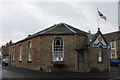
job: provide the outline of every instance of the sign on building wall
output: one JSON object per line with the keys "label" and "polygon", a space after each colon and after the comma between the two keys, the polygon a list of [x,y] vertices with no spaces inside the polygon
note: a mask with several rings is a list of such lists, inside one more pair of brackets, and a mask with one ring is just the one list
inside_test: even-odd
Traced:
{"label": "sign on building wall", "polygon": [[93,44],[94,47],[99,47],[100,46],[104,48],[108,47],[107,46],[106,42],[104,40],[100,34],[96,39]]}
{"label": "sign on building wall", "polygon": [[111,50],[111,45],[106,45],[107,50]]}

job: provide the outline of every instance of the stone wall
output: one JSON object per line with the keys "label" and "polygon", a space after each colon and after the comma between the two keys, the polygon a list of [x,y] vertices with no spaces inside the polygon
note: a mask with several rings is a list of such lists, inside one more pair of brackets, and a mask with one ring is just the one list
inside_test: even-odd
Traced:
{"label": "stone wall", "polygon": [[116,44],[117,44],[117,58],[120,59],[120,39],[119,39]]}
{"label": "stone wall", "polygon": [[[11,66],[22,68],[36,70],[47,71],[45,72],[50,71],[60,70],[63,71],[75,71],[75,69],[76,61],[75,63],[76,58],[76,54],[77,56],[75,48],[79,46],[77,45],[80,45],[84,39],[84,37],[77,36],[77,37],[76,39],[76,35],[42,35],[44,36],[39,36],[28,40],[16,43],[16,44],[11,46],[10,49],[11,54],[13,54],[15,55],[15,60],[11,63],[12,65]],[[57,61],[59,62],[55,61],[52,61],[52,40],[57,37],[61,37],[63,39],[64,43],[64,61],[61,62]],[[28,42],[31,41],[32,43],[32,62],[30,63],[27,62],[28,50]],[[19,48],[20,44],[21,44],[23,48],[22,51],[22,62],[19,62]],[[15,53],[14,53],[13,48],[14,46],[15,48]],[[64,67],[60,67],[61,64]],[[77,44],[76,42],[77,40]],[[56,65],[58,66],[55,66]]]}
{"label": "stone wall", "polygon": [[[87,38],[86,36],[76,35],[42,35],[37,37],[31,38],[31,39],[16,43],[15,45],[10,46],[10,52],[15,55],[15,60],[11,62],[11,66],[21,68],[27,69],[38,70],[46,72],[53,71],[72,71],[77,72],[78,70],[78,58],[76,49],[78,48],[82,49],[84,47],[81,45],[85,44]],[[108,60],[108,53],[106,49],[102,49],[103,55],[103,62],[98,62],[97,59],[98,59],[97,48],[95,48],[91,46],[90,48],[84,50],[84,62],[85,68],[84,68],[86,72],[88,72],[92,69],[98,68],[97,69],[101,70],[99,71],[104,71],[108,69],[109,65]],[[52,43],[53,39],[58,38],[56,37],[61,37],[63,39],[64,43],[64,60],[62,61],[53,61],[52,58]],[[28,62],[28,57],[27,59],[28,53],[28,43],[29,41],[32,42],[32,62]],[[22,52],[22,62],[19,62],[19,49],[20,43],[23,47]],[[14,53],[13,47],[15,47],[15,51]]]}
{"label": "stone wall", "polygon": [[90,64],[91,71],[101,71],[99,72],[109,71],[109,64],[110,66],[109,61],[110,58],[109,51],[104,48],[102,48],[102,60],[100,63],[98,60],[98,48],[96,48],[92,46],[91,45],[90,58],[90,62],[91,66]]}
{"label": "stone wall", "polygon": [[[40,66],[39,59],[40,59],[39,55],[40,57],[39,53],[40,54],[39,50],[40,52],[39,42],[40,44],[39,40],[40,42],[39,37],[36,37],[22,42],[19,42],[15,44],[10,47],[11,55],[14,55],[14,61],[11,62],[11,66],[17,67],[20,68],[30,69],[35,70],[39,70]],[[32,53],[31,51],[32,55],[32,61],[30,62],[28,62],[28,43],[29,41],[32,42]],[[19,61],[19,46],[22,45],[22,61]],[[15,47],[15,53],[13,48],[13,47]]]}
{"label": "stone wall", "polygon": [[[62,71],[74,71],[75,67],[74,68],[75,64],[75,47],[74,49],[75,43],[75,39],[74,35],[43,35],[45,36],[41,36],[40,39],[40,56],[43,58],[40,58],[40,66],[42,70],[45,70],[46,68],[46,71],[52,70],[52,71],[56,70],[55,71],[61,70]],[[62,62],[56,61],[52,61],[52,40],[57,37],[61,37],[63,39],[64,43],[64,60]],[[58,66],[55,66],[56,65]]]}

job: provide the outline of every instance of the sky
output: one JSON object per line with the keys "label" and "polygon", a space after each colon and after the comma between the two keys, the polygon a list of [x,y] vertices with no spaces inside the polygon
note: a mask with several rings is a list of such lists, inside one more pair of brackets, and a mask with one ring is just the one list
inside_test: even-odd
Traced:
{"label": "sky", "polygon": [[[30,34],[33,34],[37,32],[45,29],[55,24],[61,23],[63,22],[86,32],[91,31],[93,34],[97,32],[98,27],[98,23],[99,21],[99,26],[101,30],[102,33],[108,33],[116,31],[118,31],[118,0],[106,0],[106,2],[99,0],[97,2],[94,0],[90,2],[89,0],[89,2],[86,0],[82,1],[76,0],[72,1],[74,0],[67,1],[69,0],[50,0],[52,1],[44,0],[33,0],[23,0],[5,0],[0,2],[0,46],[3,45],[11,40],[14,42],[16,42],[25,38]],[[107,21],[104,20],[99,17],[97,12],[97,8],[106,16],[107,20]]]}
{"label": "sky", "polygon": [[[120,0],[119,0],[118,7],[118,24],[120,27]],[[119,30],[120,30],[120,29],[119,28]]]}

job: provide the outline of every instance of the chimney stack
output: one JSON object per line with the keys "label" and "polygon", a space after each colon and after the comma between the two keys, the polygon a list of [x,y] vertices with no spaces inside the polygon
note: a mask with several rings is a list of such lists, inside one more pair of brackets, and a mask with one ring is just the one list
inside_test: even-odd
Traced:
{"label": "chimney stack", "polygon": [[29,33],[28,37],[32,36],[30,35]]}

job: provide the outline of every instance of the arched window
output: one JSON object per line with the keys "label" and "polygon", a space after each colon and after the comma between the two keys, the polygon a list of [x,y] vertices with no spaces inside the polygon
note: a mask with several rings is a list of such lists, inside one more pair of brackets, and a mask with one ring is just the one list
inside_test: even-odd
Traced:
{"label": "arched window", "polygon": [[32,47],[32,43],[30,42],[28,42],[28,60],[29,62],[32,61],[32,57],[31,53]]}
{"label": "arched window", "polygon": [[22,61],[22,45],[20,43],[19,50],[19,61]]}
{"label": "arched window", "polygon": [[62,39],[60,38],[55,38],[52,42],[52,55],[53,61],[63,61],[64,55],[64,43]]}

